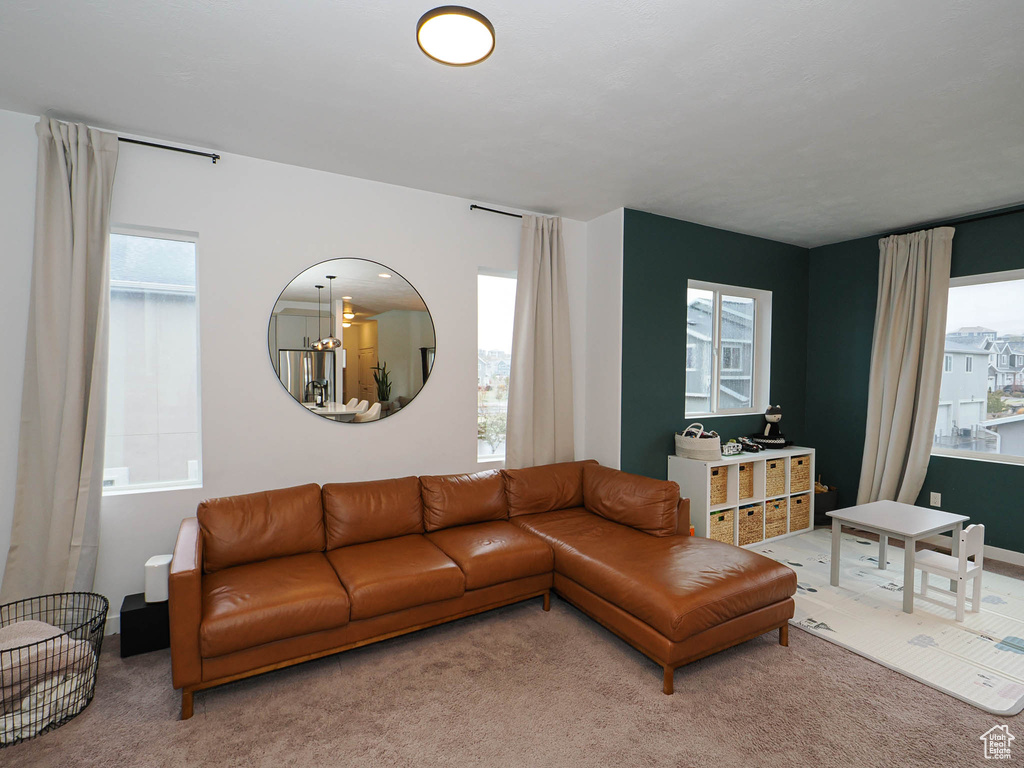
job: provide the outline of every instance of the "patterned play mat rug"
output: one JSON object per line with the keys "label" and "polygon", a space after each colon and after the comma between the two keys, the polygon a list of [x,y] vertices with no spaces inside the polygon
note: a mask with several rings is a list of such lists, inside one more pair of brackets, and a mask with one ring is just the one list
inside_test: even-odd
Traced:
{"label": "patterned play mat rug", "polygon": [[[839,588],[829,584],[831,531],[821,529],[750,548],[789,566],[799,575],[795,614],[791,624],[995,715],[1014,715],[1024,710],[1024,582],[984,571],[981,613],[970,613],[970,596],[973,585],[969,585],[965,622],[955,622],[954,597],[930,591],[926,600],[916,594],[913,615],[902,612],[903,548],[889,544],[887,571],[877,569],[878,542],[844,533]],[[948,589],[949,581],[932,574],[929,584]],[[921,572],[915,571],[915,592],[919,592]]]}

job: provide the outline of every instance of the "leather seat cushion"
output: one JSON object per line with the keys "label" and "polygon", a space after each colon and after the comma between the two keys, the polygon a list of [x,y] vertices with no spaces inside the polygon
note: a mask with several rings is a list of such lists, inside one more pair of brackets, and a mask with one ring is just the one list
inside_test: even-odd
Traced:
{"label": "leather seat cushion", "polygon": [[510,470],[501,470],[504,476],[510,516],[541,513],[556,510],[583,506],[583,470],[585,464],[597,464],[593,459],[584,461],[567,462]]}
{"label": "leather seat cushion", "polygon": [[328,551],[325,555],[351,598],[351,616],[353,620],[369,618],[416,606],[462,596],[465,590],[465,578],[456,563],[422,535],[417,534],[345,547]]}
{"label": "leather seat cushion", "polygon": [[456,563],[465,575],[465,584],[467,591],[518,579],[551,572],[553,568],[553,553],[551,547],[541,539],[506,521],[495,521],[451,528],[427,534],[427,538]]}
{"label": "leather seat cushion", "polygon": [[796,592],[796,572],[760,554],[702,537],[679,536],[659,537],[648,535],[582,510],[575,509],[514,518],[514,523],[546,540],[555,549],[555,570],[659,631],[675,643],[717,625],[788,598]]}
{"label": "leather seat cushion", "polygon": [[347,594],[323,553],[309,553],[227,568],[202,578],[202,617],[200,625],[200,650],[204,657],[217,656],[279,640],[343,626],[349,622],[350,602]]}

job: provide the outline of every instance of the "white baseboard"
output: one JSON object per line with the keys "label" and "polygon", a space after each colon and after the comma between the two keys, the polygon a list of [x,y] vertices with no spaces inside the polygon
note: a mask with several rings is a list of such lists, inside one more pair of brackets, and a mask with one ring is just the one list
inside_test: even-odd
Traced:
{"label": "white baseboard", "polygon": [[120,615],[118,614],[112,616],[108,615],[104,631],[104,635],[107,636],[120,633]]}
{"label": "white baseboard", "polygon": [[[1024,553],[992,546],[990,545],[985,545],[984,550],[984,555],[986,559],[991,559],[1008,563],[1013,565],[1024,566]],[[922,540],[928,543],[950,549],[952,540],[951,535],[939,534]]]}

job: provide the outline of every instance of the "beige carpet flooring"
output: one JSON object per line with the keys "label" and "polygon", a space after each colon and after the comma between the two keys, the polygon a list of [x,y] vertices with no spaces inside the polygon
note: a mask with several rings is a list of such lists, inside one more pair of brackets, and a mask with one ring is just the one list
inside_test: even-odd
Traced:
{"label": "beige carpet flooring", "polygon": [[95,700],[76,720],[37,739],[0,750],[0,766],[63,766],[762,766],[977,766],[984,763],[979,735],[998,722],[1007,722],[1024,746],[1024,717],[996,718],[794,628],[788,650],[778,645],[776,632],[676,671],[674,697],[661,694],[661,669],[556,597],[550,613],[543,613],[539,599],[196,695],[196,715],[186,723],[177,720],[179,697],[171,688],[169,651],[119,659],[117,635],[105,642]]}
{"label": "beige carpet flooring", "polygon": [[[981,733],[1002,722],[1018,737],[1011,764],[1024,763],[1024,714],[1009,718],[995,717],[793,627],[788,648],[779,647],[775,632],[677,670],[673,697],[661,694],[661,669],[554,595],[550,613],[543,613],[539,599],[196,694],[194,718],[178,721],[180,697],[171,687],[169,650],[121,659],[117,635],[105,639],[95,699],[84,712],[63,727],[34,740],[0,750],[0,766],[44,768],[99,766],[546,766],[571,768],[577,766],[822,766],[891,767],[983,766]],[[987,559],[985,569],[1024,579],[1024,569]]]}

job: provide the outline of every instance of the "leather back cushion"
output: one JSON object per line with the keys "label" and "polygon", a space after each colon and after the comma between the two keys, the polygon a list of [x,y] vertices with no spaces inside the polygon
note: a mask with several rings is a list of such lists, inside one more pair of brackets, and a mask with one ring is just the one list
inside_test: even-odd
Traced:
{"label": "leather back cushion", "polygon": [[203,571],[209,573],[233,566],[275,558],[324,550],[325,537],[319,484],[309,485],[206,500],[198,504],[197,515],[203,539]]}
{"label": "leather back cushion", "polygon": [[521,515],[536,514],[563,509],[583,506],[583,468],[585,464],[597,464],[593,459],[588,461],[569,462],[510,470],[502,470],[505,480],[510,517]]}
{"label": "leather back cushion", "polygon": [[417,476],[376,481],[328,484],[323,487],[323,504],[328,550],[336,548],[423,532],[423,511],[420,492],[420,483]]}
{"label": "leather back cushion", "polygon": [[508,510],[503,477],[499,469],[470,474],[420,477],[425,529],[431,531],[472,523],[508,519]]}
{"label": "leather back cushion", "polygon": [[676,533],[679,486],[674,482],[657,480],[627,473],[595,464],[586,464],[583,469],[584,506],[588,510],[605,518],[656,536],[668,536]]}

